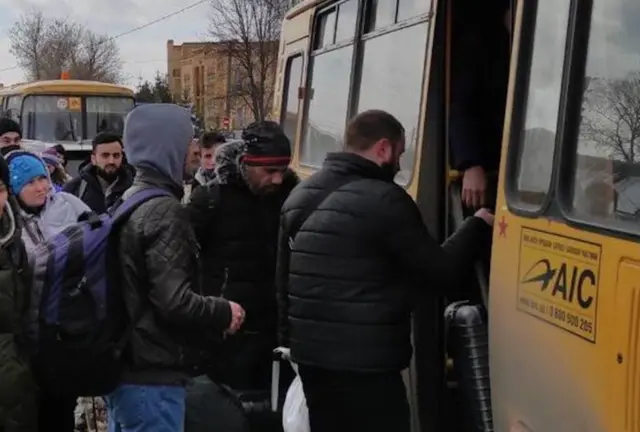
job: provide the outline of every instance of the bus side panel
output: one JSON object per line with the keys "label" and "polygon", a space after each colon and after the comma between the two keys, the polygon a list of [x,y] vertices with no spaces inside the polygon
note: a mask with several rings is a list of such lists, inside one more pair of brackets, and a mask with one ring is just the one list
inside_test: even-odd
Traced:
{"label": "bus side panel", "polygon": [[[523,2],[518,2],[514,36],[510,82],[506,114],[493,244],[489,307],[490,365],[494,427],[496,432],[593,432],[618,431],[611,415],[611,380],[617,371],[613,343],[615,336],[615,283],[622,242],[577,229],[543,218],[525,218],[511,213],[507,207],[505,193],[506,171],[515,86],[514,78],[517,66]],[[583,302],[577,301],[580,289]]]}

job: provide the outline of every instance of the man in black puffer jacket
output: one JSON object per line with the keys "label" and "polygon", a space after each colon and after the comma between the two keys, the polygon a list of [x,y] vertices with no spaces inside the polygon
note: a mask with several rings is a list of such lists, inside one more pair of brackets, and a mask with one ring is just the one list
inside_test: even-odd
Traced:
{"label": "man in black puffer jacket", "polygon": [[394,180],[405,145],[405,130],[394,117],[384,111],[367,111],[354,118],[348,126],[345,138],[345,152],[329,154],[322,169],[294,189],[282,209],[277,278],[281,313],[281,344],[290,347],[293,361],[298,363],[308,405],[312,432],[368,431],[406,432],[410,430],[409,409],[401,373],[409,364],[411,356],[411,310],[422,295],[434,295],[452,290],[457,276],[470,270],[482,247],[489,239],[493,217],[487,210],[481,210],[464,224],[460,231],[442,247],[430,236],[414,201]]}
{"label": "man in black puffer jacket", "polygon": [[219,379],[236,390],[266,389],[270,386],[271,364],[271,353],[277,344],[277,306],[274,283],[280,210],[286,198],[299,180],[288,167],[291,157],[290,142],[279,125],[269,121],[253,123],[243,131],[242,140],[224,144],[216,152],[216,178],[207,185],[196,189],[188,206],[198,241],[202,249],[201,260],[203,271],[202,285],[205,293],[211,295],[221,295],[240,304],[246,310],[247,319],[240,332],[224,342],[224,362],[216,367]]}
{"label": "man in black puffer jacket", "polygon": [[125,124],[124,141],[131,164],[138,170],[132,187],[124,194],[124,200],[136,191],[147,188],[161,188],[173,195],[154,198],[140,205],[123,225],[118,237],[118,247],[124,299],[129,317],[135,321],[128,351],[127,370],[119,387],[107,397],[109,411],[110,430],[163,431],[183,431],[185,414],[186,382],[200,359],[197,339],[204,341],[209,334],[213,338],[224,331],[235,332],[242,323],[244,312],[237,304],[197,293],[197,244],[186,212],[180,203],[185,159],[192,134],[190,115],[185,109],[172,104],[151,104],[138,107],[129,113]]}

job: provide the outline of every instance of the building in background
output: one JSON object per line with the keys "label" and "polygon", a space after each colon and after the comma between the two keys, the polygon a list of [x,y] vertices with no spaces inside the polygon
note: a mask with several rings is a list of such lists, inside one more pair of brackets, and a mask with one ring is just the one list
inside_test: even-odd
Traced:
{"label": "building in background", "polygon": [[203,121],[205,129],[222,129],[235,130],[242,129],[254,120],[253,113],[243,92],[246,87],[243,83],[244,77],[243,68],[239,67],[229,48],[229,42],[188,42],[178,45],[172,40],[167,40],[168,82],[172,96],[177,103],[192,104],[194,113]]}

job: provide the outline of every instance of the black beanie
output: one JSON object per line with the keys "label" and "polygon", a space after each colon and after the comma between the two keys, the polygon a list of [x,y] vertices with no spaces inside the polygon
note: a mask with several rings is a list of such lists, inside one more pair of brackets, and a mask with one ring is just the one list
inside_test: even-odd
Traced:
{"label": "black beanie", "polygon": [[19,124],[13,120],[9,118],[0,118],[0,137],[6,133],[10,132],[14,132],[22,136],[22,132],[21,128]]}
{"label": "black beanie", "polygon": [[291,147],[290,142],[284,131],[277,122],[270,121],[260,121],[251,124],[244,129],[242,133],[242,137],[246,146],[246,151],[242,158],[242,163],[255,166],[289,166],[291,159]]}

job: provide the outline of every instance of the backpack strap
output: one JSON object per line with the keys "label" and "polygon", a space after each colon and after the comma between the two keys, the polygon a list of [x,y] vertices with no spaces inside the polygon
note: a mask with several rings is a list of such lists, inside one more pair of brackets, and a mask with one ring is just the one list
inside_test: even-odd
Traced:
{"label": "backpack strap", "polygon": [[126,199],[121,201],[116,207],[112,215],[114,224],[123,221],[131,215],[135,209],[145,202],[157,197],[167,196],[168,197],[172,196],[170,192],[164,190],[159,188],[145,188],[135,192],[129,197]]}
{"label": "backpack strap", "polygon": [[291,250],[295,237],[306,221],[331,194],[343,186],[358,179],[351,177],[336,177],[326,185],[322,191],[316,194],[291,223],[291,224],[287,232],[285,233],[288,239],[289,249]]}
{"label": "backpack strap", "polygon": [[77,197],[81,200],[83,196],[86,191],[88,184],[86,180],[82,178],[78,189]]}

